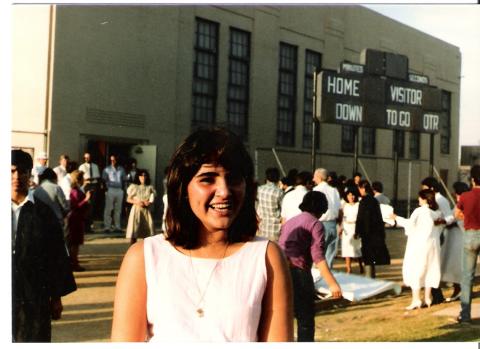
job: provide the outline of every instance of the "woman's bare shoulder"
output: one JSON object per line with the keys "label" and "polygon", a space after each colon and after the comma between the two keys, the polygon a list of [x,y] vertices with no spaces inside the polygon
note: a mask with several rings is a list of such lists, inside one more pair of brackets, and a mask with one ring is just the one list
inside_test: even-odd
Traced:
{"label": "woman's bare shoulder", "polygon": [[125,255],[124,259],[124,263],[132,264],[143,263],[144,259],[144,241],[142,240],[143,241],[138,241],[131,246],[130,246]]}

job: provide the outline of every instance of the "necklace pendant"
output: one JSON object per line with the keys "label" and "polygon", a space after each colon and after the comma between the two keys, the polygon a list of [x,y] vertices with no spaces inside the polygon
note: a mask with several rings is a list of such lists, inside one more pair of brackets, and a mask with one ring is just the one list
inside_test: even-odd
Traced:
{"label": "necklace pendant", "polygon": [[204,312],[202,308],[199,308],[196,310],[198,317],[202,317],[204,316]]}

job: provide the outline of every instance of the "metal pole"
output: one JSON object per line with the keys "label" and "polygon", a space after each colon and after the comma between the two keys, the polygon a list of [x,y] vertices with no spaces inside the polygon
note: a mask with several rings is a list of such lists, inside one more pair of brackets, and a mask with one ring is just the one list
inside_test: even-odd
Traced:
{"label": "metal pole", "polygon": [[363,174],[370,183],[371,183],[371,180],[366,169],[363,164],[363,162],[359,159],[358,158],[358,163],[360,166],[361,170]]}
{"label": "metal pole", "polygon": [[283,176],[286,176],[287,175],[278,156],[276,152],[275,148],[271,148],[271,149],[273,153],[277,163]]}
{"label": "metal pole", "polygon": [[354,128],[354,164],[353,173],[359,172],[358,171],[358,147],[359,149],[358,142],[358,126],[353,126]]}
{"label": "metal pole", "polygon": [[393,170],[394,178],[394,188],[393,201],[395,207],[397,205],[398,197],[398,138],[396,138],[396,140],[394,150],[394,172]]}
{"label": "metal pole", "polygon": [[408,179],[408,183],[407,202],[407,216],[410,216],[411,208],[411,187],[412,163],[410,160],[409,164]]}
{"label": "metal pole", "polygon": [[433,168],[433,169],[439,181],[443,187],[446,192],[446,193],[452,204],[455,208],[455,201],[449,190],[447,186],[441,177],[438,171],[434,165]]}
{"label": "metal pole", "polygon": [[254,154],[254,168],[255,174],[254,172],[255,178],[258,182],[258,151],[259,150],[255,149]]}
{"label": "metal pole", "polygon": [[433,176],[434,169],[433,171],[434,164],[434,133],[430,134],[430,158],[429,171],[429,175],[432,176]]}
{"label": "metal pole", "polygon": [[51,110],[51,89],[52,75],[53,63],[52,59],[53,55],[53,43],[55,12],[55,5],[50,5],[49,11],[48,46],[47,60],[46,83],[45,105],[44,126],[44,136],[43,149],[48,155],[49,149],[49,122]]}
{"label": "metal pole", "polygon": [[312,174],[315,170],[316,164],[315,144],[316,138],[316,89],[317,80],[316,67],[314,67],[313,70],[313,93],[312,97],[313,102],[312,115],[312,128],[311,149],[311,170]]}

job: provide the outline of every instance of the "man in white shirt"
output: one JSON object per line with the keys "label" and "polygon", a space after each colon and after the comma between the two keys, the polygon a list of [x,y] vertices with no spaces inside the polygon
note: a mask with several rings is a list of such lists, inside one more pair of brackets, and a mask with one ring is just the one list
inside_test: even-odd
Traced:
{"label": "man in white shirt", "polygon": [[57,183],[60,183],[64,177],[67,173],[67,168],[69,160],[69,156],[65,154],[61,154],[59,158],[59,165],[54,168],[53,169],[57,176]]}
{"label": "man in white shirt", "polygon": [[301,203],[305,194],[307,193],[307,186],[311,181],[312,177],[310,172],[299,172],[295,177],[295,185],[294,189],[285,194],[282,201],[281,214],[282,223],[286,222],[289,219],[301,213],[299,206]]}
{"label": "man in white shirt", "polygon": [[92,162],[90,153],[86,152],[85,154],[84,152],[84,158],[85,162],[80,165],[78,169],[83,172],[84,172],[84,179],[85,185],[88,183],[98,183],[100,179],[100,174],[99,170],[98,165]]}
{"label": "man in white shirt", "polygon": [[91,203],[88,207],[86,214],[86,219],[85,230],[87,233],[92,232],[93,228],[93,222],[96,217],[101,217],[101,213],[99,213],[100,202],[100,195],[102,195],[101,186],[101,177],[98,165],[93,162],[91,156],[90,152],[84,152],[84,160],[85,162],[80,165],[78,169],[84,173],[84,183],[83,188],[85,192],[90,191],[91,193],[90,203]]}
{"label": "man in white shirt", "polygon": [[313,180],[316,185],[313,190],[324,193],[328,202],[328,209],[319,219],[324,226],[325,232],[325,258],[329,267],[332,268],[333,261],[337,252],[338,244],[337,221],[341,205],[340,201],[340,197],[337,189],[329,185],[327,181],[328,175],[328,171],[323,168],[317,168],[314,173]]}

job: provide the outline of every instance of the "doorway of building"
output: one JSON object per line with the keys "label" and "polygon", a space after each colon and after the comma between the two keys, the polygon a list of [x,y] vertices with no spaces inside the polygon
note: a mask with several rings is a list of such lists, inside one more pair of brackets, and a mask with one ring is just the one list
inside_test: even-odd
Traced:
{"label": "doorway of building", "polygon": [[[98,165],[101,173],[104,168],[110,164],[109,158],[112,154],[117,156],[118,164],[122,166],[128,174],[131,166],[132,160],[135,160],[139,169],[145,169],[150,173],[151,183],[156,189],[156,156],[157,152],[156,145],[148,145],[130,140],[87,139],[86,149],[91,155],[92,161]],[[103,191],[98,195],[96,207],[93,219],[103,221],[103,214],[105,202],[105,192]],[[128,218],[128,205],[124,205],[121,216],[122,222],[122,226],[125,226]],[[157,210],[157,202],[154,209]]]}

